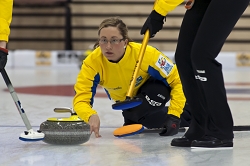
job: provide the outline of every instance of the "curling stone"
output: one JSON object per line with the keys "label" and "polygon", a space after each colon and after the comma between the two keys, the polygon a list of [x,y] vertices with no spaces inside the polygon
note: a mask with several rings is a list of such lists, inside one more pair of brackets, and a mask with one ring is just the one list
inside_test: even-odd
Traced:
{"label": "curling stone", "polygon": [[45,136],[43,140],[44,142],[49,144],[66,145],[82,144],[88,141],[90,137],[90,126],[77,116],[77,114],[70,108],[64,107],[60,107],[62,108],[56,108],[55,107],[54,112],[60,113],[64,113],[68,112],[71,113],[71,117],[52,118],[48,118],[46,122],[41,123],[40,127],[40,131],[45,134]]}

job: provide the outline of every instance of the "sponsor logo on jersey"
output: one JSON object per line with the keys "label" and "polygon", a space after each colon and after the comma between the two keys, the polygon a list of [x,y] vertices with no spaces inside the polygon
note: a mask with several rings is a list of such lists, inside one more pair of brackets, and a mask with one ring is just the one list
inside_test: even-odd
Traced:
{"label": "sponsor logo on jersey", "polygon": [[171,72],[174,65],[174,64],[164,57],[165,56],[160,55],[155,65],[159,68],[160,68],[162,72],[166,75],[169,75],[170,71]]}
{"label": "sponsor logo on jersey", "polygon": [[119,87],[111,88],[107,88],[105,89],[112,90],[118,90],[123,88],[121,87],[117,86]]}

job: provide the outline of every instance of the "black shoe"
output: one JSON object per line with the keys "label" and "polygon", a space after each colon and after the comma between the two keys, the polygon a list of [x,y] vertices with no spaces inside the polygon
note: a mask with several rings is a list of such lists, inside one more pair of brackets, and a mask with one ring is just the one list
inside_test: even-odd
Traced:
{"label": "black shoe", "polygon": [[192,141],[191,146],[191,148],[232,148],[233,146],[233,140],[231,139],[225,140],[221,140],[217,138],[210,136],[204,136],[200,139]]}
{"label": "black shoe", "polygon": [[191,147],[191,144],[193,140],[189,139],[185,136],[184,136],[180,138],[174,138],[171,142],[171,146],[184,147]]}
{"label": "black shoe", "polygon": [[166,122],[163,125],[163,130],[158,134],[161,136],[171,136],[177,134],[179,130],[180,126],[180,122],[181,122],[180,118],[177,117],[173,115],[167,114]]}

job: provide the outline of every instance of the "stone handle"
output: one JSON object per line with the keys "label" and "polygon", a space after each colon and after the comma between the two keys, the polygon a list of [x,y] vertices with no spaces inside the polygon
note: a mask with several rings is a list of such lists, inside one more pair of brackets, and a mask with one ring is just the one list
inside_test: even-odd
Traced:
{"label": "stone handle", "polygon": [[57,107],[59,108],[54,108],[54,112],[60,113],[64,113],[68,112],[72,114],[74,114],[75,113],[72,108],[66,107]]}

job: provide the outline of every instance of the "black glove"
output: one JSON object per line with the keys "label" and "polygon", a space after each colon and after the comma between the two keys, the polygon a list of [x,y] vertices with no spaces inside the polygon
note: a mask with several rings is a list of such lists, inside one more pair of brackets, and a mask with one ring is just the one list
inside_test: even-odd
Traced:
{"label": "black glove", "polygon": [[154,10],[153,10],[148,17],[142,28],[140,33],[141,35],[145,34],[146,30],[149,29],[150,34],[150,38],[153,38],[157,32],[159,32],[163,27],[164,22],[163,21],[165,17],[166,16],[163,16],[158,13]]}
{"label": "black glove", "polygon": [[8,50],[0,47],[0,71],[4,68],[7,62],[7,60]]}
{"label": "black glove", "polygon": [[166,117],[167,115],[166,121],[163,125],[163,130],[158,134],[161,136],[171,136],[177,134],[179,130],[180,126],[180,122],[181,122],[180,118],[177,117],[173,115],[167,114]]}

